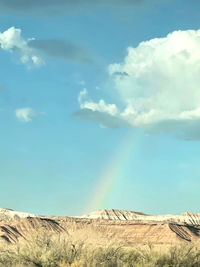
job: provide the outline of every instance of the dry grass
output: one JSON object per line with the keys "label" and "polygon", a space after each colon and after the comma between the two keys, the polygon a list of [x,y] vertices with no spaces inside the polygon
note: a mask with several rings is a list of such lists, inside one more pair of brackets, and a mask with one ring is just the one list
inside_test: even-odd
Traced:
{"label": "dry grass", "polygon": [[15,245],[1,246],[0,251],[0,266],[7,267],[13,266],[14,267],[21,267],[25,266],[30,267],[34,266],[43,267],[104,267],[200,267],[200,252],[198,248],[188,245],[172,247],[162,252],[150,245],[146,246],[146,248],[132,247],[126,247],[117,245],[109,245],[97,247],[90,246],[83,243],[73,241],[67,236],[52,236],[51,234],[43,232],[33,236],[25,242],[24,240]]}

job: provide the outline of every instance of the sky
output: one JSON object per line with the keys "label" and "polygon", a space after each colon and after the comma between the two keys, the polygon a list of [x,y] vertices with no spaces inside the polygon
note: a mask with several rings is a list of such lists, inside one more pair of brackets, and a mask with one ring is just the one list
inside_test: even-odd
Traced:
{"label": "sky", "polygon": [[0,119],[1,123],[0,136],[0,207],[46,215],[82,215],[98,209],[118,209],[140,211],[149,214],[178,214],[186,211],[199,212],[200,166],[199,162],[200,140],[200,2],[196,0],[147,0],[42,0],[0,0]]}

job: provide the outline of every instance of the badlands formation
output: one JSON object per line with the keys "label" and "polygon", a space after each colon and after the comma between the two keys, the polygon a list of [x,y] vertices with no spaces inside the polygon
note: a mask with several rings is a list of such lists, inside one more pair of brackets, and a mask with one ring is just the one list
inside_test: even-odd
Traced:
{"label": "badlands formation", "polygon": [[26,239],[30,234],[41,231],[48,231],[49,233],[60,234],[66,234],[72,237],[78,241],[82,241],[96,244],[104,243],[112,240],[116,243],[131,245],[132,244],[149,244],[147,243],[168,245],[176,243],[198,243],[200,240],[200,213],[191,213],[187,212],[179,215],[161,215],[153,216],[138,212],[118,210],[100,210],[79,217],[59,216],[43,216],[35,215],[30,213],[18,212],[12,210],[0,208],[0,242],[16,243],[21,239]]}

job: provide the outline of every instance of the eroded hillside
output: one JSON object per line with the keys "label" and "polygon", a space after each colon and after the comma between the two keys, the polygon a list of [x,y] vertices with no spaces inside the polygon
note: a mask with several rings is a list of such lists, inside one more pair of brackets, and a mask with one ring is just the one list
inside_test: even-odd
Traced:
{"label": "eroded hillside", "polygon": [[200,238],[200,214],[190,213],[186,213],[178,215],[164,215],[152,216],[137,212],[117,210],[100,210],[80,217],[56,216],[38,216],[28,213],[23,213],[4,209],[0,209],[0,238],[1,242],[14,243],[21,239],[26,239],[30,234],[43,231],[60,235],[67,234],[77,240],[95,244],[107,242],[111,240],[115,240],[115,242],[126,244],[143,244],[147,243],[162,244],[166,244],[199,242]]}

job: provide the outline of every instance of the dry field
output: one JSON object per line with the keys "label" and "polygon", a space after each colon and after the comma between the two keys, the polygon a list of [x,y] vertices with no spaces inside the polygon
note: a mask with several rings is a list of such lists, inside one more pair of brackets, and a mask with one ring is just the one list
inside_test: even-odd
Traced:
{"label": "dry field", "polygon": [[195,267],[200,266],[200,251],[196,245],[185,244],[174,246],[160,247],[149,244],[141,246],[137,245],[127,246],[112,243],[94,246],[94,244],[90,245],[91,244],[74,240],[68,234],[64,235],[53,234],[48,232],[43,231],[34,234],[25,240],[21,240],[17,243],[8,245],[2,244],[0,250],[0,266],[8,267],[10,266],[17,267],[21,266],[56,267],[66,267],[70,266],[75,267],[87,267],[91,266],[98,267],[102,266],[103,267],[146,267],[171,267],[175,266],[179,267]]}

